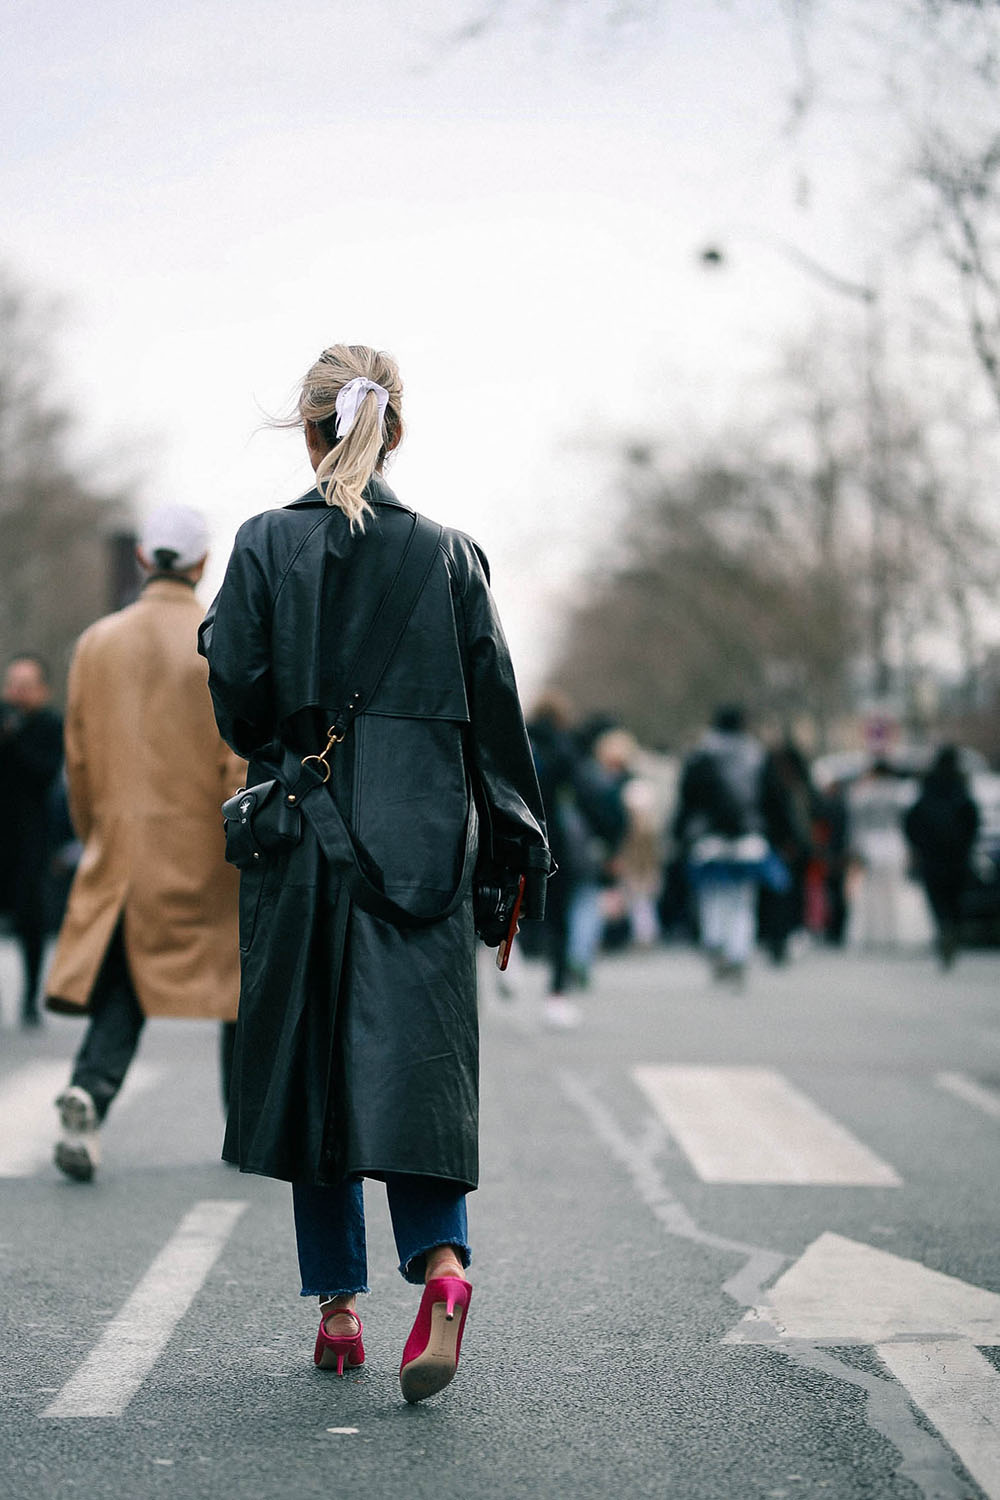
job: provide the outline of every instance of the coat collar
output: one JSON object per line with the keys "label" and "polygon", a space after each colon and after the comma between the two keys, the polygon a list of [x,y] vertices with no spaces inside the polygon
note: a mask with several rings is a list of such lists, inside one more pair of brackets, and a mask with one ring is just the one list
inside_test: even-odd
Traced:
{"label": "coat collar", "polygon": [[[380,475],[373,474],[363,492],[369,503],[375,505],[390,505],[409,512],[412,508],[398,498],[392,489]],[[326,502],[314,487],[303,496],[284,507],[288,509],[307,508],[327,509]]]}

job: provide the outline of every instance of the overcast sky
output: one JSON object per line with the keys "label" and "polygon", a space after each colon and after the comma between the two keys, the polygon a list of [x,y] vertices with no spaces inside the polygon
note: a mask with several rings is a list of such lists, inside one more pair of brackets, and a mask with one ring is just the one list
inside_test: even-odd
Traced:
{"label": "overcast sky", "polygon": [[[599,25],[541,24],[545,4],[510,4],[507,21],[460,45],[450,33],[489,8],[482,0],[429,0],[419,9],[379,0],[303,0],[287,8],[258,0],[168,0],[156,9],[127,0],[8,0],[0,111],[4,258],[40,290],[69,294],[74,314],[62,346],[62,388],[81,416],[88,449],[124,446],[141,459],[144,506],[171,499],[205,508],[215,535],[210,595],[241,520],[307,489],[310,476],[297,435],[260,429],[261,413],[285,411],[298,378],[328,342],[372,342],[395,353],[403,372],[408,436],[389,478],[407,502],[476,536],[487,549],[523,688],[539,682],[559,605],[614,508],[598,446],[617,430],[705,430],[739,402],[784,330],[806,325],[827,295],[762,241],[777,234],[861,280],[872,248],[851,210],[859,155],[841,150],[850,122],[816,124],[808,143],[812,187],[807,204],[795,201],[800,145],[783,136],[793,69],[781,4],[664,0],[658,18],[605,37]],[[720,237],[732,253],[731,269],[713,276],[697,266],[698,247]],[[859,316],[843,298],[837,316]]]}

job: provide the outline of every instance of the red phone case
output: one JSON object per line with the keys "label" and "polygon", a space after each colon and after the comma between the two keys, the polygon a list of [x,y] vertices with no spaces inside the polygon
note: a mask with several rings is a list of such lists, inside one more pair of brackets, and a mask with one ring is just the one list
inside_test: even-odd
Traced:
{"label": "red phone case", "polygon": [[507,968],[514,938],[517,928],[525,886],[525,878],[522,874],[519,879],[518,890],[506,936],[499,945],[497,951],[496,965],[499,971],[503,971]]}

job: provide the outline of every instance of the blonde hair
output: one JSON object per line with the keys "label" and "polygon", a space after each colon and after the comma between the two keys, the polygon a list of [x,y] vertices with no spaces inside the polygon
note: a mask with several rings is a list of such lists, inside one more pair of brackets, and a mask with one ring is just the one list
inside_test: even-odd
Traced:
{"label": "blonde hair", "polygon": [[[316,469],[316,486],[328,505],[339,507],[346,514],[352,529],[364,530],[364,517],[372,511],[362,492],[374,473],[382,468],[387,452],[398,444],[403,432],[401,410],[402,384],[397,364],[389,354],[363,346],[336,344],[325,349],[303,378],[298,404],[299,421],[312,421],[329,448]],[[389,393],[384,418],[380,424],[376,394],[368,391],[360,404],[354,422],[343,439],[336,435],[336,399],[344,385],[358,376],[379,384]]]}

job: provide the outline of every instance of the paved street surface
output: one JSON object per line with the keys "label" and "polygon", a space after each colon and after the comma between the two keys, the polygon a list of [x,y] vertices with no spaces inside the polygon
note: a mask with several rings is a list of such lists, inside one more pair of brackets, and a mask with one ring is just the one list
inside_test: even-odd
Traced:
{"label": "paved street surface", "polygon": [[56,1094],[81,1031],[77,1022],[52,1018],[40,1034],[13,1027],[13,954],[0,950],[4,1021],[0,1036],[0,1496],[26,1500],[238,1500],[296,1500],[349,1494],[417,1500],[679,1496],[680,1500],[1000,1498],[1000,954],[974,953],[944,976],[919,952],[883,959],[809,951],[780,972],[759,966],[743,994],[711,987],[695,954],[674,949],[605,960],[584,1003],[585,1023],[577,1032],[545,1032],[537,1021],[543,974],[524,965],[515,998],[501,998],[485,970],[483,1182],[470,1204],[476,1290],[459,1377],[449,1391],[414,1409],[401,1402],[395,1372],[417,1299],[396,1275],[383,1194],[369,1192],[372,1295],[363,1306],[368,1364],[342,1381],[311,1366],[316,1304],[298,1298],[288,1186],[243,1176],[221,1164],[214,1028],[189,1023],[151,1023],[136,1071],[104,1130],[104,1165],[92,1186],[66,1183],[49,1164]]}

